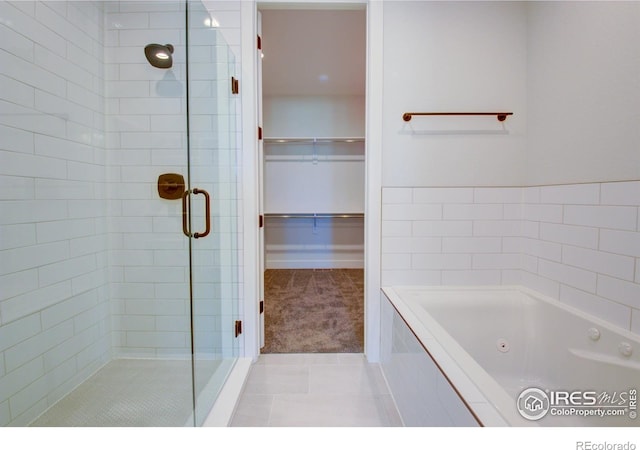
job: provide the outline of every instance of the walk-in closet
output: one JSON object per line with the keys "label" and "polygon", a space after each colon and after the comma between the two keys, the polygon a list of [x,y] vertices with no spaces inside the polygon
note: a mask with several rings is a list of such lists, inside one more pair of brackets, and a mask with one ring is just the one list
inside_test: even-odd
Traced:
{"label": "walk-in closet", "polygon": [[261,8],[260,56],[261,62],[262,186],[264,301],[264,353],[333,352],[363,352],[364,304],[365,71],[366,18],[364,8],[322,9],[283,9]]}

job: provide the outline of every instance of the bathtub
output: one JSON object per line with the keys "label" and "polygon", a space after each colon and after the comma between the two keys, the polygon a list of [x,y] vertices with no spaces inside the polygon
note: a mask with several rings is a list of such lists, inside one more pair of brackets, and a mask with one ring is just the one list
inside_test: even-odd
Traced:
{"label": "bathtub", "polygon": [[[493,287],[383,287],[383,317],[385,307],[402,319],[394,322],[391,339],[398,339],[397,322],[401,322],[417,340],[422,351],[459,399],[473,421],[463,418],[462,425],[501,426],[640,426],[636,396],[640,386],[640,336],[615,326],[526,288],[497,286]],[[389,350],[397,352],[397,343],[390,343]],[[396,383],[397,390],[403,390],[402,383]],[[394,385],[390,383],[391,390],[395,398]]]}

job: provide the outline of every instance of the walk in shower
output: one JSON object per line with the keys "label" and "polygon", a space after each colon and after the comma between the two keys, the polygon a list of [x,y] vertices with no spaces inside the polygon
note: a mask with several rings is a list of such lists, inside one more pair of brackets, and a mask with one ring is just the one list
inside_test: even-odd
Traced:
{"label": "walk in shower", "polygon": [[[238,357],[240,347],[238,225],[239,98],[232,90],[238,67],[211,4],[183,1],[30,1],[0,2],[0,426],[199,426],[205,420]],[[171,50],[172,65],[150,64],[144,50],[153,43]]]}

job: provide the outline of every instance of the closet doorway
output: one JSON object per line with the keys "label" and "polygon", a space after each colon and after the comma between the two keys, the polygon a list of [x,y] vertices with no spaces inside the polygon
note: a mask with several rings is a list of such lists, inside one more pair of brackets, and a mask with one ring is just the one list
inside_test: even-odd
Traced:
{"label": "closet doorway", "polygon": [[263,302],[261,321],[261,353],[360,353],[364,351],[364,253],[366,18],[365,5],[352,8],[330,9],[305,9],[259,8],[258,92],[261,130],[260,206],[263,226],[261,230],[261,291]]}

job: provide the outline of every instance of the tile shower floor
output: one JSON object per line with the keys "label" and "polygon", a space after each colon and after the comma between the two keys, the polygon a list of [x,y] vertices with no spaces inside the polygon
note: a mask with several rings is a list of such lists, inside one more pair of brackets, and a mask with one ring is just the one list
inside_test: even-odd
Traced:
{"label": "tile shower floor", "polygon": [[231,425],[235,427],[319,426],[334,427],[376,427],[403,426],[378,364],[369,364],[363,354],[349,353],[328,354],[324,353],[310,354],[263,354],[252,368],[239,401]]}
{"label": "tile shower floor", "polygon": [[[37,427],[139,427],[158,426],[171,427],[192,425],[193,419],[192,411],[191,368],[191,360],[125,359],[118,359],[110,362],[50,408],[30,425]],[[196,379],[206,381],[221,364],[217,361],[198,362]]]}

